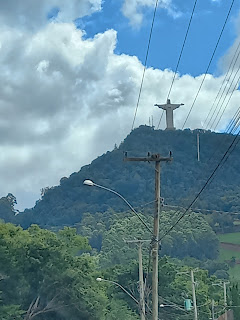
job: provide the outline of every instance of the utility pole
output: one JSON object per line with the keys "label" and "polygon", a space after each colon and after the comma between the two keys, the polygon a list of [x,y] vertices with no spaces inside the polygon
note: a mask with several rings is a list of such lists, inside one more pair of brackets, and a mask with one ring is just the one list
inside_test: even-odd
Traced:
{"label": "utility pole", "polygon": [[225,320],[228,320],[228,316],[227,303],[227,289],[226,285],[230,283],[228,282],[223,282],[224,296],[224,300],[225,314]]}
{"label": "utility pole", "polygon": [[140,300],[140,304],[141,320],[145,320],[145,306],[144,289],[143,271],[142,258],[142,244],[140,241],[138,246],[139,264],[139,284]]}
{"label": "utility pole", "polygon": [[152,320],[158,320],[158,260],[159,238],[159,220],[161,204],[160,201],[160,162],[164,161],[169,163],[172,159],[171,152],[169,157],[161,157],[160,154],[156,154],[148,155],[148,157],[140,157],[128,158],[127,156],[123,159],[126,161],[136,161],[151,162],[155,162],[155,203],[154,222],[153,231],[152,256],[153,271],[152,278]]}
{"label": "utility pole", "polygon": [[195,285],[194,276],[194,272],[195,271],[191,270],[191,274],[192,290],[193,299],[194,315],[194,320],[198,320],[197,306],[196,299]]}
{"label": "utility pole", "polygon": [[139,267],[139,288],[140,300],[139,304],[140,308],[141,320],[145,320],[145,306],[144,287],[143,271],[142,256],[142,244],[145,242],[150,242],[150,240],[123,240],[127,243],[136,243],[138,246]]}
{"label": "utility pole", "polygon": [[214,301],[212,298],[212,320],[215,320],[214,307]]}
{"label": "utility pole", "polygon": [[197,133],[197,157],[198,163],[200,160],[200,142],[199,133]]}
{"label": "utility pole", "polygon": [[225,320],[228,320],[227,300],[227,285],[231,282],[226,282],[224,281],[220,283],[215,283],[212,285],[217,285],[223,288],[224,294],[224,300],[225,316]]}

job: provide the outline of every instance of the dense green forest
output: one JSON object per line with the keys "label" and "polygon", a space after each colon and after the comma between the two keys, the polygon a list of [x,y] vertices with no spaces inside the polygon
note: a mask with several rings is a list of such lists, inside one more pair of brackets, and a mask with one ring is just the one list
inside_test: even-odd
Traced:
{"label": "dense green forest", "polygon": [[[34,208],[26,210],[15,218],[16,222],[20,223],[23,227],[27,227],[34,223],[44,227],[55,226],[72,225],[81,221],[84,213],[88,212],[94,214],[98,212],[104,212],[111,208],[118,212],[126,210],[125,204],[113,194],[93,187],[91,188],[83,185],[84,179],[91,179],[96,183],[110,188],[120,193],[132,204],[137,207],[154,200],[154,167],[153,163],[123,162],[124,152],[128,152],[128,156],[147,156],[147,153],[159,153],[164,156],[168,156],[171,150],[173,157],[173,162],[166,164],[162,164],[161,177],[161,193],[166,205],[174,205],[186,207],[202,187],[235,137],[231,135],[199,130],[169,131],[155,130],[151,127],[141,126],[126,137],[119,147],[115,147],[113,151],[107,153],[97,158],[89,165],[83,166],[81,170],[61,179],[59,186],[52,187],[50,186],[42,190],[42,199],[37,202]],[[201,196],[195,205],[195,208],[235,212],[240,211],[240,172],[239,168],[240,146],[239,144],[230,155],[223,167],[219,169],[214,179]],[[200,136],[200,162],[197,161],[197,155],[196,136],[198,132]]]}
{"label": "dense green forest", "polygon": [[[125,197],[136,209],[146,225],[152,228],[154,201],[154,165],[150,163],[132,163],[123,161],[126,151],[129,156],[145,156],[150,152],[167,156],[171,150],[173,157],[173,162],[162,165],[161,176],[161,195],[164,199],[160,217],[160,238],[178,218],[204,184],[234,137],[230,135],[194,130],[160,131],[144,125],[133,131],[121,144],[70,176],[62,178],[59,186],[43,188],[42,197],[33,208],[20,213],[15,211],[16,198],[10,193],[0,199],[0,279],[0,318],[4,320],[32,320],[63,320],[67,319],[132,320],[139,319],[139,309],[135,302],[111,282],[120,283],[139,300],[137,247],[127,244],[125,240],[140,239],[151,240],[149,231],[115,194],[82,184],[85,179],[91,179],[96,183],[115,190]],[[183,307],[184,299],[192,297],[189,270],[194,267],[197,284],[196,291],[199,308],[199,320],[210,318],[211,300],[215,300],[217,313],[221,314],[223,307],[223,292],[219,286],[212,286],[217,281],[228,278],[229,265],[216,260],[219,253],[219,242],[215,232],[227,232],[235,229],[234,220],[238,215],[216,212],[221,211],[236,213],[240,210],[240,179],[239,160],[240,150],[238,145],[195,205],[171,232],[162,239],[159,252],[160,257],[159,266],[159,302],[175,304],[175,308],[162,308],[160,312],[163,319],[170,320],[193,319],[192,311],[186,312]],[[151,319],[151,281],[150,244],[145,244],[143,248],[144,277],[147,283],[145,294],[148,307],[147,318]],[[228,294],[229,303],[240,306],[238,284],[231,284]],[[201,162],[196,161],[196,134],[200,133],[201,149]],[[110,281],[97,282],[96,277],[101,277]],[[238,318],[239,308],[233,311]]]}
{"label": "dense green forest", "polygon": [[[119,283],[138,300],[139,296],[138,285],[138,262],[128,254],[127,263],[113,263],[114,253],[117,243],[99,255],[94,254],[85,237],[78,235],[75,229],[67,227],[55,233],[48,230],[41,229],[35,224],[26,230],[9,223],[8,224],[0,223],[0,319],[5,320],[65,320],[70,319],[95,320],[135,320],[139,319],[139,311],[138,304],[114,283]],[[184,300],[191,297],[192,292],[189,274],[190,268],[178,259],[171,259],[164,256],[159,261],[159,302],[165,304],[172,304],[173,308],[160,308],[160,318],[167,320],[175,320],[192,319],[193,311],[184,311]],[[195,273],[195,277],[198,284],[196,290],[199,308],[199,320],[204,320],[210,316],[211,299],[215,299],[216,309],[216,314],[222,312],[223,298],[223,293],[220,287],[213,285],[217,280],[215,276],[209,276],[208,272],[198,268]],[[148,261],[144,258],[144,276],[147,282],[145,291],[146,301],[148,306],[146,319],[151,319],[151,268],[147,268]],[[238,286],[233,286],[228,298],[236,305],[240,304],[239,299]],[[106,253],[110,251],[108,268],[101,266],[101,254],[105,265],[107,258]],[[105,282],[96,281],[97,276],[103,278]],[[123,257],[123,252],[119,254]]]}

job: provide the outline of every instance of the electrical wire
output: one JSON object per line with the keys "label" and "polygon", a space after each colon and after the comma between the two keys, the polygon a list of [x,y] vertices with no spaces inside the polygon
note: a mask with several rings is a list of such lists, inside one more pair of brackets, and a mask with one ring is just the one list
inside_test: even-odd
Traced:
{"label": "electrical wire", "polygon": [[169,97],[171,92],[176,76],[178,68],[182,55],[185,45],[189,31],[193,17],[195,11],[196,5],[198,0],[195,0],[193,8],[190,19],[187,29],[184,39],[182,47],[180,53],[175,70],[174,74],[170,87],[167,97],[167,100]]}
{"label": "electrical wire", "polygon": [[[225,132],[229,133],[227,134],[231,134],[236,132],[240,124],[240,107],[239,107],[229,124],[226,131]],[[209,158],[207,162],[208,163],[212,160],[217,151],[217,147]],[[222,167],[225,163],[230,155],[233,151],[238,143],[238,141],[235,146],[228,156],[225,159],[221,166]],[[182,212],[178,210],[176,210],[173,214],[173,219],[179,214]],[[223,145],[224,141],[226,141],[226,136],[223,142],[222,140],[222,142],[220,146]],[[229,98],[228,102],[228,104],[230,100]],[[232,94],[230,97],[231,98]],[[218,147],[219,149],[219,146]]]}
{"label": "electrical wire", "polygon": [[[179,57],[177,63],[174,73],[171,83],[169,91],[167,96],[167,100],[169,97],[175,80],[178,69],[182,55],[185,45],[187,39],[191,24],[195,10],[196,6],[198,0],[195,0],[191,15],[189,23],[187,29],[182,46]],[[164,110],[163,110],[158,124],[157,127],[157,129],[159,129],[164,112]]]}
{"label": "electrical wire", "polygon": [[[172,220],[176,218],[178,215],[182,213],[182,210],[186,210],[186,208],[178,206],[177,207],[177,208],[181,208],[177,210],[172,214]],[[208,162],[212,160],[213,157],[217,150],[216,148],[214,152],[212,155],[208,160]],[[220,168],[222,167],[227,160],[229,156],[227,156],[222,164]],[[196,210],[201,210],[199,209],[193,209]],[[230,152],[232,153],[234,149]],[[210,184],[212,181],[209,182],[209,183]],[[161,241],[161,240],[162,239],[158,240]],[[188,210],[190,209],[189,207]],[[173,207],[172,205],[171,207]],[[175,207],[177,206],[173,206]],[[236,148],[236,145],[235,146]]]}
{"label": "electrical wire", "polygon": [[233,5],[235,1],[236,0],[232,0],[232,2],[229,9],[228,13],[219,36],[216,44],[209,62],[203,78],[199,88],[193,102],[191,107],[183,124],[182,129],[183,129],[190,115],[195,104],[199,94],[201,90],[207,74],[211,64],[214,57],[219,44],[224,30],[230,15]]}
{"label": "electrical wire", "polygon": [[219,168],[225,159],[229,152],[232,147],[237,139],[240,133],[240,129],[238,133],[235,137],[233,141],[226,151],[217,165],[210,176],[205,183],[201,189],[192,201],[185,211],[177,220],[164,234],[159,240],[160,241],[170,233],[182,219],[187,213],[193,205],[197,200],[207,186],[213,178]]}
{"label": "electrical wire", "polygon": [[[240,41],[236,49],[233,57],[226,73],[221,85],[213,103],[207,116],[203,124],[203,128],[204,127],[207,129],[215,113],[218,106],[218,104],[216,106],[209,120],[207,119],[210,115],[217,100],[218,100],[218,103],[219,103],[226,88],[231,77],[235,66],[238,60],[240,53],[240,49],[239,51],[240,45]],[[221,90],[222,92],[222,93],[219,99],[218,98],[220,94]],[[231,69],[231,73],[229,77],[228,76],[230,72]],[[225,82],[225,86],[224,89],[223,87],[223,86]],[[207,124],[205,127],[205,125],[207,121]],[[221,89],[223,88],[223,90]]]}
{"label": "electrical wire", "polygon": [[[225,211],[221,211],[213,209],[212,210],[208,209],[193,208],[195,209],[193,210],[198,212],[198,211],[202,212],[200,211],[204,212],[204,211],[212,213],[218,213],[222,214],[227,213],[225,214],[239,215],[240,213],[240,212],[235,212]],[[185,210],[185,208],[180,206],[168,205],[164,205],[164,207],[177,208]]]}
{"label": "electrical wire", "polygon": [[[238,84],[240,80],[240,75],[237,81],[237,83],[233,89],[225,106],[216,124],[214,128],[215,131],[224,113],[225,112],[228,105],[231,99],[233,94],[237,88],[238,86]],[[221,110],[223,103],[222,104],[218,112],[216,117],[215,118],[214,123],[217,118]],[[236,74],[235,75],[233,80],[234,80],[236,76],[240,69],[240,65],[239,67]],[[226,94],[226,98],[230,90],[230,86],[229,89]],[[232,80],[231,84],[231,86],[233,82]]]}
{"label": "electrical wire", "polygon": [[148,58],[150,47],[153,30],[156,14],[159,0],[156,0],[153,16],[150,32],[147,48],[145,60],[144,64],[144,68],[142,77],[141,81],[140,88],[138,96],[137,103],[134,115],[131,131],[134,129],[134,126],[138,109],[141,95],[143,86],[144,79],[146,71]]}

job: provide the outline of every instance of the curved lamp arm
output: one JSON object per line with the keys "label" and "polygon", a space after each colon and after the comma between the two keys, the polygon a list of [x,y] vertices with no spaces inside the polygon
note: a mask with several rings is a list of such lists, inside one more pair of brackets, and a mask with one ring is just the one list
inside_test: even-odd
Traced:
{"label": "curved lamp arm", "polygon": [[151,234],[153,234],[152,230],[150,228],[144,221],[141,217],[132,206],[122,195],[115,191],[111,189],[97,184],[90,180],[84,180],[83,184],[86,185],[91,186],[95,186],[101,189],[103,189],[110,192],[114,194],[123,200],[131,210],[138,218]]}
{"label": "curved lamp arm", "polygon": [[129,292],[121,285],[119,283],[109,280],[104,279],[99,277],[100,278],[95,279],[100,282],[102,281],[111,283],[119,287],[129,296],[138,304],[139,304],[139,301]]}

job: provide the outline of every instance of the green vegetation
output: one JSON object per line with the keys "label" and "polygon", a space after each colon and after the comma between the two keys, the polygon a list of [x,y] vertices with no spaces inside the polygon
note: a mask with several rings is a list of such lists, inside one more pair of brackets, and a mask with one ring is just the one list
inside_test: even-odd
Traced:
{"label": "green vegetation", "polygon": [[[200,131],[201,149],[201,163],[197,162],[195,155],[196,145],[196,131],[185,130],[168,132],[142,126],[131,133],[120,146],[98,158],[68,178],[62,178],[59,186],[42,188],[42,199],[37,202],[34,208],[26,210],[22,213],[16,214],[14,207],[16,200],[11,193],[0,199],[0,319],[9,320],[64,320],[68,319],[95,320],[139,320],[139,306],[118,287],[108,282],[97,282],[95,278],[100,277],[119,283],[139,299],[138,282],[138,259],[136,247],[123,242],[130,239],[152,239],[150,233],[132,212],[128,212],[125,203],[111,193],[92,187],[83,186],[83,180],[89,179],[119,192],[137,208],[150,202],[139,214],[152,229],[152,212],[154,192],[154,167],[148,163],[126,163],[122,161],[124,151],[128,151],[129,156],[145,156],[148,151],[159,152],[166,156],[171,149],[174,157],[173,163],[163,164],[161,177],[162,185],[162,195],[165,202],[160,219],[160,238],[176,222],[181,212],[172,210],[168,205],[187,206],[204,184],[227,146],[231,143],[233,136]],[[220,279],[240,280],[240,265],[236,265],[236,259],[240,259],[240,252],[219,248],[219,241],[240,244],[239,235],[238,215],[215,212],[211,214],[203,209],[237,212],[240,208],[240,170],[238,169],[240,150],[239,145],[230,156],[231,166],[226,166],[216,177],[195,205],[195,213],[190,211],[169,234],[162,239],[161,244],[159,267],[160,280],[159,285],[160,301],[167,304],[172,302],[176,308],[161,308],[161,317],[167,320],[193,319],[193,313],[182,310],[184,299],[193,297],[189,273],[191,268],[200,270],[195,273],[197,285],[196,292],[199,308],[199,320],[205,320],[210,317],[211,300],[215,299],[216,309],[220,310],[223,303],[223,292],[221,287],[211,285]],[[150,244],[145,244],[143,248],[144,277],[146,281],[147,320],[151,318],[151,281]],[[229,299],[239,306],[237,284],[230,285]],[[218,148],[210,162],[211,152],[217,144]],[[215,232],[225,233],[217,237]]]}
{"label": "green vegetation", "polygon": [[[229,273],[230,279],[234,282],[240,282],[240,266],[238,263],[240,260],[240,249],[235,249],[230,247],[228,248],[220,248],[219,261],[223,261],[228,262],[229,266]],[[222,234],[218,235],[219,241],[231,244],[240,244],[239,237],[240,239],[240,232],[236,233]]]}
{"label": "green vegetation", "polygon": [[240,232],[236,233],[233,233],[221,234],[217,237],[219,237],[219,241],[222,242],[237,244],[239,244],[240,246]]}
{"label": "green vegetation", "polygon": [[[92,252],[93,256],[87,253],[92,251],[86,238],[76,234],[76,229],[67,227],[55,233],[33,225],[26,230],[11,224],[0,223],[0,298],[0,318],[6,320],[16,319],[21,320],[56,320],[77,319],[122,320],[126,319],[137,320],[139,311],[135,302],[119,288],[108,282],[97,282],[95,278],[99,277],[120,283],[139,300],[138,285],[138,264],[136,254],[136,248],[127,248],[122,242],[123,237],[138,234],[138,228],[142,229],[135,217],[127,217],[112,224],[103,238],[103,244],[99,254]],[[159,261],[159,273],[161,277],[159,284],[160,302],[165,303],[170,300],[177,307],[160,311],[165,320],[175,320],[192,319],[192,313],[182,310],[184,299],[191,298],[192,291],[189,273],[191,264],[195,268],[199,261],[195,259],[183,261],[162,256]],[[200,313],[199,320],[205,320],[206,314],[210,315],[210,302],[213,297],[219,307],[223,302],[223,293],[218,286],[211,285],[217,281],[215,276],[209,276],[207,271],[199,269],[195,274],[197,283],[196,292],[199,304],[203,306]],[[151,311],[151,264],[148,268],[148,251],[144,252],[144,276],[147,280],[146,300]],[[148,310],[147,319],[151,318],[151,314]],[[113,239],[119,230],[118,239]],[[113,246],[107,246],[110,240]],[[206,259],[205,266],[210,265]],[[140,235],[144,236],[145,231]],[[193,239],[193,234],[189,237]]]}
{"label": "green vegetation", "polygon": [[[35,225],[31,226],[28,230],[23,230],[19,227],[9,224],[0,224],[0,291],[1,295],[0,310],[0,318],[6,320],[19,319],[30,320],[34,318],[41,320],[63,320],[68,319],[99,320],[103,319],[114,320],[118,319],[113,316],[118,302],[117,298],[113,301],[107,294],[105,286],[99,286],[96,280],[96,260],[87,254],[79,254],[83,251],[89,251],[90,249],[86,239],[76,234],[76,229],[65,228],[56,233],[41,229]],[[127,318],[134,320],[138,318],[135,313],[128,308],[127,304],[120,301],[118,309],[119,312],[125,314]]]}
{"label": "green vegetation", "polygon": [[237,258],[235,259],[240,259],[240,252],[232,250],[231,250],[220,248],[220,252],[219,257],[220,261],[230,261],[232,258],[233,257]]}
{"label": "green vegetation", "polygon": [[231,267],[230,266],[229,272],[230,280],[234,283],[240,283],[240,265],[235,265]]}
{"label": "green vegetation", "polygon": [[[165,200],[165,204],[187,207],[191,201],[204,184],[234,137],[226,134],[218,134],[208,131],[200,131],[201,151],[201,163],[196,160],[196,135],[199,130],[194,131],[186,130],[167,131],[157,130],[147,126],[141,126],[126,137],[119,147],[97,158],[89,165],[82,167],[81,170],[61,179],[59,186],[42,188],[42,199],[38,201],[33,209],[28,209],[16,216],[14,222],[19,223],[25,228],[34,223],[44,227],[51,227],[67,225],[71,226],[81,221],[84,213],[88,212],[94,215],[97,212],[105,212],[111,208],[119,212],[126,210],[125,204],[113,194],[96,188],[91,188],[83,185],[84,179],[91,179],[97,183],[117,191],[127,198],[134,207],[153,201],[154,193],[154,165],[147,163],[127,163],[123,161],[124,152],[127,151],[129,156],[146,156],[149,151],[153,153],[160,153],[167,156],[171,150],[174,158],[172,163],[162,165],[161,177],[162,185],[162,196]],[[231,165],[226,165],[219,172],[195,205],[196,208],[228,211],[233,212],[240,210],[240,189],[239,185],[240,177],[239,163],[240,145],[238,145],[233,153],[229,156],[228,161]],[[222,220],[217,213],[212,226],[218,231],[235,232],[234,219],[229,216]],[[0,217],[7,221],[6,217],[1,215],[1,202],[0,204]]]}

